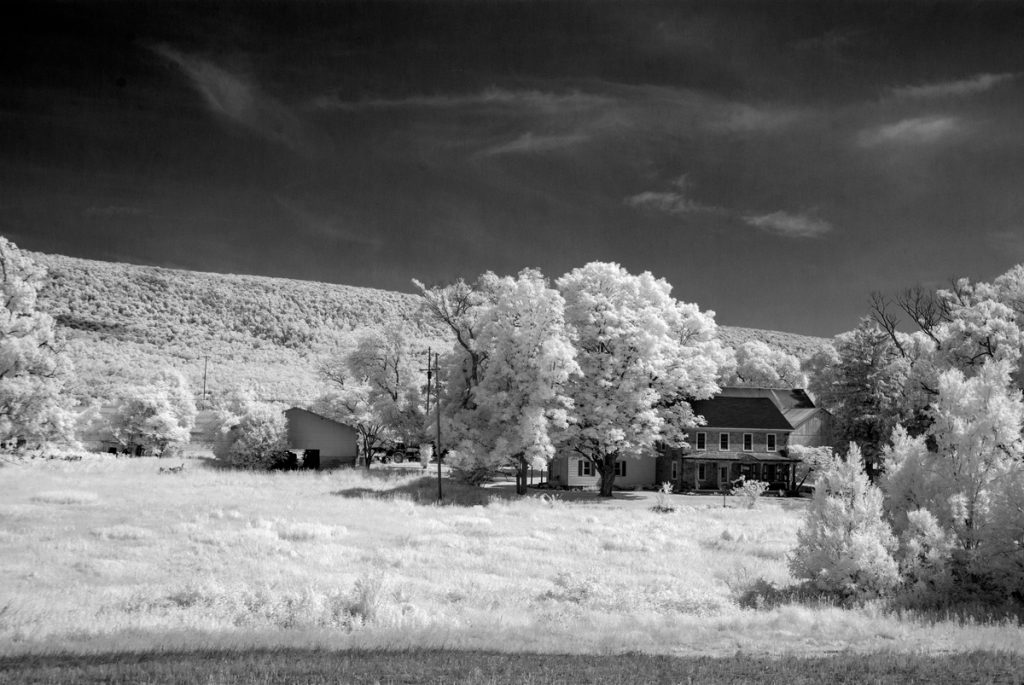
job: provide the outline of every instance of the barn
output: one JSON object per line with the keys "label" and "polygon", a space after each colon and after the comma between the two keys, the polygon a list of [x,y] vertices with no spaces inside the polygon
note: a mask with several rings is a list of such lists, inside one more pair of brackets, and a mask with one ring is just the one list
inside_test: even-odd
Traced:
{"label": "barn", "polygon": [[288,449],[296,451],[305,452],[304,464],[318,468],[333,468],[344,465],[355,465],[357,454],[357,431],[352,427],[297,406],[286,410]]}

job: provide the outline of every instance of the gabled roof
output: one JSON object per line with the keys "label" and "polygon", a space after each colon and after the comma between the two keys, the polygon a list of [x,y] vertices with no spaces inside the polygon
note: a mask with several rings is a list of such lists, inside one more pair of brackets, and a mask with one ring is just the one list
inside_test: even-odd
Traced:
{"label": "gabled roof", "polygon": [[767,397],[739,397],[720,395],[710,399],[693,401],[692,406],[694,413],[705,418],[705,426],[711,428],[757,429],[789,431],[793,428],[773,401]]}
{"label": "gabled roof", "polygon": [[803,389],[780,389],[736,387],[726,387],[721,389],[719,396],[738,397],[769,397],[781,411],[786,412],[796,409],[813,409],[817,407],[807,392]]}
{"label": "gabled roof", "polygon": [[771,399],[783,414],[792,427],[795,428],[819,412],[824,412],[825,410],[817,407],[809,394],[803,389],[782,389],[731,387],[721,389],[719,397],[763,397]]}

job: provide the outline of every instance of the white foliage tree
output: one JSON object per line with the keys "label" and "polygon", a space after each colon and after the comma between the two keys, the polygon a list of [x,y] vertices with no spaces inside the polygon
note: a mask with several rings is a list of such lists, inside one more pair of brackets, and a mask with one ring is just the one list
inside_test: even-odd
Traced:
{"label": "white foliage tree", "polygon": [[[517,493],[526,493],[528,468],[534,463],[548,461],[555,453],[553,434],[568,427],[572,402],[563,390],[570,377],[580,372],[564,318],[564,301],[538,270],[526,269],[515,278],[487,276],[491,295],[487,304],[479,306],[475,323],[475,347],[480,354],[475,373],[477,380],[465,402],[452,402],[448,425],[457,440],[458,460],[474,461],[471,471],[492,469],[503,463],[513,463],[517,470]],[[472,359],[460,344],[456,344],[451,358],[467,386]]]}
{"label": "white foliage tree", "polygon": [[882,518],[882,492],[869,482],[865,474],[859,448],[851,443],[846,460],[834,459],[818,474],[815,493],[802,526],[797,533],[797,544],[788,561],[794,577],[807,579],[816,589],[848,598],[863,598],[885,594],[895,588],[899,578],[897,565],[892,555],[898,545],[888,524]]}
{"label": "white foliage tree", "polygon": [[187,381],[181,373],[168,369],[160,371],[146,386],[125,390],[118,404],[118,410],[112,426],[114,438],[130,451],[140,447],[158,456],[190,442],[191,432],[195,424],[196,410],[194,398]]}
{"label": "white foliage tree", "polygon": [[572,398],[576,420],[568,426],[561,439],[566,448],[593,462],[601,478],[600,491],[604,497],[612,496],[617,460],[651,454],[658,440],[670,445],[685,445],[685,430],[697,422],[688,400],[708,398],[718,391],[716,380],[727,356],[717,338],[713,312],[703,313],[694,305],[677,302],[671,295],[671,285],[647,272],[635,277],[617,264],[595,262],[566,274],[556,282],[565,302],[565,318],[573,333],[581,375],[569,380],[566,393]]}
{"label": "white foliage tree", "polygon": [[795,356],[774,348],[763,342],[754,340],[742,343],[735,350],[735,366],[727,368],[723,376],[722,385],[736,387],[789,388],[805,388],[807,384],[807,377],[801,369],[801,360]]}
{"label": "white foliage tree", "polygon": [[[1024,474],[1021,445],[1021,430],[1024,423],[1024,402],[1010,381],[1011,359],[984,362],[971,377],[959,368],[948,369],[938,377],[938,394],[929,412],[933,422],[929,430],[935,449],[929,450],[924,437],[911,438],[900,428],[894,431],[892,444],[885,454],[890,467],[880,483],[886,494],[886,510],[897,532],[903,536],[912,525],[915,512],[924,510],[941,530],[948,547],[929,547],[948,550],[949,557],[944,565],[931,567],[948,569],[948,581],[966,595],[991,592],[1021,595],[1020,569],[1024,568],[1024,516],[1020,511],[1019,491]],[[917,552],[906,548],[900,555],[911,561]],[[905,539],[912,544],[921,535],[912,533]]]}
{"label": "white foliage tree", "polygon": [[23,439],[43,442],[53,440],[66,442],[73,440],[75,418],[70,401],[63,391],[65,382],[70,374],[70,366],[60,351],[61,343],[57,337],[53,318],[36,310],[37,295],[46,273],[19,250],[14,243],[0,236],[0,294],[4,306],[0,308],[0,441]]}

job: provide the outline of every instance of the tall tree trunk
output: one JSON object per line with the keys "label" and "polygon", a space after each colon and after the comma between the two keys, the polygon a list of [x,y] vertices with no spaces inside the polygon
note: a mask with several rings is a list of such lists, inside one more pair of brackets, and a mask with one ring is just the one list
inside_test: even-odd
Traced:
{"label": "tall tree trunk", "polygon": [[613,496],[613,489],[615,477],[615,463],[617,458],[617,454],[605,454],[602,462],[598,463],[597,466],[600,476],[600,496],[609,498]]}
{"label": "tall tree trunk", "polygon": [[529,463],[523,454],[518,454],[517,459],[516,486],[517,495],[525,495],[527,492],[528,469]]}
{"label": "tall tree trunk", "polygon": [[370,468],[372,457],[370,446],[371,442],[368,437],[364,437],[363,441],[364,463],[364,468],[368,471]]}

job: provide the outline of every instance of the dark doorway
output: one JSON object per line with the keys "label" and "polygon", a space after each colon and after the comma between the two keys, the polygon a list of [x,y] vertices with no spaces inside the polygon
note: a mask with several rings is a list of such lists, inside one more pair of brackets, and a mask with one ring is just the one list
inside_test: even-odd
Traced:
{"label": "dark doorway", "polygon": [[303,455],[302,469],[320,469],[320,449],[305,449]]}

